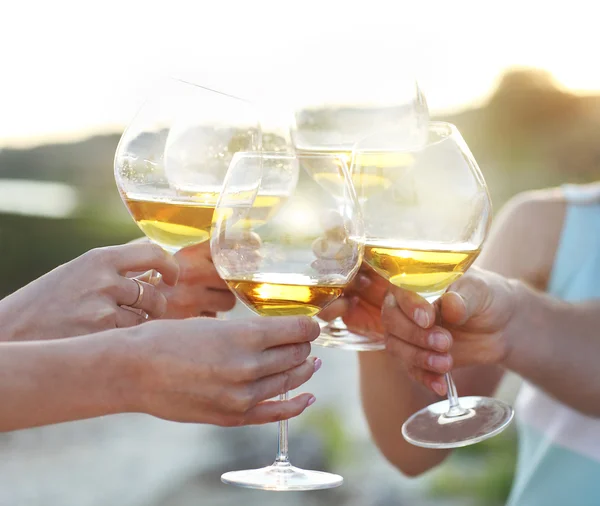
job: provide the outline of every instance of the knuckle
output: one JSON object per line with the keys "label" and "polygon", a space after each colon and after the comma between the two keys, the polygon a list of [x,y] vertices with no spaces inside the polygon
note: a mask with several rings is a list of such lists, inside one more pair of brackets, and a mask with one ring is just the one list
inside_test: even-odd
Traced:
{"label": "knuckle", "polygon": [[219,395],[219,399],[220,403],[225,411],[231,413],[241,413],[245,412],[245,407],[243,406],[242,397],[241,393],[237,390],[230,389],[225,386]]}
{"label": "knuckle", "polygon": [[116,326],[116,307],[108,305],[94,311],[95,318],[96,324],[103,328],[110,328]]}
{"label": "knuckle", "polygon": [[238,332],[238,338],[244,341],[249,337],[251,341],[255,344],[259,346],[264,343],[267,336],[268,332],[263,320],[254,319],[247,322],[245,326]]}
{"label": "knuckle", "polygon": [[431,369],[432,367],[429,362],[430,357],[435,355],[426,350],[415,349],[413,352],[413,362],[417,367],[425,369]]}
{"label": "knuckle", "polygon": [[250,388],[246,387],[239,389],[238,393],[234,397],[234,410],[239,413],[244,413],[248,411],[254,404],[254,397],[253,393]]}
{"label": "knuckle", "polygon": [[297,324],[300,337],[301,336],[308,336],[311,334],[313,327],[312,321],[309,318],[305,317],[300,317],[298,318],[297,319]]}
{"label": "knuckle", "polygon": [[238,379],[243,380],[252,380],[260,376],[261,372],[261,367],[259,362],[256,357],[250,357],[244,361],[243,366],[237,369],[238,373]]}
{"label": "knuckle", "polygon": [[292,345],[291,352],[293,363],[295,365],[299,365],[306,360],[311,350],[311,347],[309,343],[301,343],[296,345]]}

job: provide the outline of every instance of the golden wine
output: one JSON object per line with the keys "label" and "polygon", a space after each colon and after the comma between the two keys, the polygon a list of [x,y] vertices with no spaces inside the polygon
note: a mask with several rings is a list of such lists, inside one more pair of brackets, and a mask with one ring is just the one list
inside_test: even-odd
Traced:
{"label": "golden wine", "polygon": [[[138,225],[147,237],[168,251],[173,253],[185,247],[201,243],[209,239],[215,208],[220,194],[212,192],[186,195],[185,199],[178,197],[162,197],[154,198],[144,195],[124,195],[124,202]],[[244,220],[243,227],[256,227],[266,222],[278,209],[283,197],[276,195],[258,195]],[[226,213],[232,210],[222,209]]]}
{"label": "golden wine", "polygon": [[[251,279],[230,279],[226,281],[230,289],[239,297],[242,302],[256,313],[262,316],[282,316],[301,315],[314,316],[336,299],[342,294],[344,286],[338,285],[311,284],[307,277],[307,284],[289,284],[249,278]],[[282,275],[281,280],[286,280]]]}
{"label": "golden wine", "polygon": [[202,202],[191,200],[180,200],[165,198],[152,199],[146,196],[141,197],[125,195],[124,202],[137,224],[147,237],[167,250],[173,253],[185,247],[200,243],[209,239],[212,220],[216,202]]}
{"label": "golden wine", "polygon": [[433,301],[443,294],[447,287],[461,276],[470,266],[479,254],[480,249],[458,249],[436,250],[430,249],[424,250],[404,247],[392,241],[369,241],[365,247],[364,260],[376,271],[395,285],[417,293],[428,300]]}

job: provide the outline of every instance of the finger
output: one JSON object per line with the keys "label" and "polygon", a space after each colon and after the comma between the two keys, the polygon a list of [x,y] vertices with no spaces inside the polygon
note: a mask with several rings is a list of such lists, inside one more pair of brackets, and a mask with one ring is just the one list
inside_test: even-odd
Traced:
{"label": "finger", "polygon": [[141,310],[137,310],[124,307],[117,308],[116,319],[116,326],[119,328],[123,328],[135,326],[141,324],[147,320],[146,316]]}
{"label": "finger", "polygon": [[336,300],[320,312],[319,311],[318,316],[321,320],[329,322],[333,320],[338,317],[343,317],[348,311],[351,305],[351,301],[346,297],[341,297]]}
{"label": "finger", "polygon": [[179,264],[180,270],[179,280],[191,283],[195,282],[200,283],[204,286],[217,289],[227,289],[226,283],[222,280],[213,264],[211,256],[208,242],[188,247],[181,250],[175,254],[175,258]]}
{"label": "finger", "polygon": [[256,319],[237,324],[243,325],[243,335],[244,341],[254,348],[263,349],[289,344],[305,342],[311,342],[319,336],[320,332],[320,327],[316,321],[306,316],[291,316],[289,317],[275,317]]}
{"label": "finger", "polygon": [[451,371],[453,364],[452,357],[448,354],[437,353],[414,346],[398,339],[388,339],[386,342],[386,350],[391,354],[399,358],[404,364],[408,370],[418,369],[432,372],[440,374],[444,374]]}
{"label": "finger", "polygon": [[371,270],[371,272],[362,271],[358,273],[355,279],[357,281],[351,285],[347,291],[349,295],[357,295],[371,305],[381,307],[381,306],[389,288],[389,282]]}
{"label": "finger", "polygon": [[293,344],[270,348],[262,352],[258,358],[256,370],[252,372],[250,379],[256,379],[269,376],[283,372],[298,366],[304,363],[308,357],[311,351],[310,343],[305,343]]}
{"label": "finger", "polygon": [[442,297],[441,302],[442,316],[444,320],[453,325],[463,325],[472,317],[484,311],[487,305],[490,293],[489,287],[483,280],[476,276],[472,275],[468,275],[454,283],[446,294]]}
{"label": "finger", "polygon": [[252,425],[270,423],[289,419],[299,415],[309,406],[315,402],[315,398],[312,394],[304,393],[286,401],[263,401],[256,406],[249,410],[237,424],[240,425]]}
{"label": "finger", "polygon": [[407,343],[423,349],[435,350],[441,352],[447,352],[450,348],[452,344],[452,336],[448,330],[438,326],[426,329],[420,327],[414,323],[407,316],[398,306],[394,297],[390,293],[385,300],[381,315],[382,325],[391,341],[398,341]]}
{"label": "finger", "polygon": [[174,257],[155,244],[133,243],[120,246],[114,246],[100,249],[107,262],[115,266],[121,275],[130,272],[142,272],[154,269],[162,275],[162,280],[168,285],[172,286],[176,284],[179,276],[179,267]]}
{"label": "finger", "polygon": [[395,302],[405,315],[422,328],[427,328],[434,324],[435,320],[435,307],[416,293],[390,284],[389,287],[389,292],[393,295]]}
{"label": "finger", "polygon": [[200,286],[191,285],[186,283],[179,284],[175,287],[164,290],[169,303],[169,309],[177,307],[185,308],[197,314],[204,312],[223,312],[231,310],[234,306],[236,301],[235,295],[228,290],[215,290]]}
{"label": "finger", "polygon": [[411,379],[421,384],[437,395],[440,396],[445,396],[447,393],[447,387],[444,379],[444,375],[434,373],[421,369],[408,370],[408,374]]}
{"label": "finger", "polygon": [[252,387],[252,395],[253,405],[289,391],[296,389],[310,379],[313,375],[321,366],[321,361],[316,358],[311,358],[306,360],[300,365],[288,370],[259,380],[253,383]]}
{"label": "finger", "polygon": [[129,278],[121,277],[118,286],[117,304],[132,307],[130,308],[140,309],[153,318],[159,318],[167,311],[167,301],[165,296],[154,286],[134,278]]}

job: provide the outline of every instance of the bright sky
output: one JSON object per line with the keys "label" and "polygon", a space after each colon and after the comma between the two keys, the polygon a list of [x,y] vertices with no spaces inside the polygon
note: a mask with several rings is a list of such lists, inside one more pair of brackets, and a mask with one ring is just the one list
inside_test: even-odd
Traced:
{"label": "bright sky", "polygon": [[255,98],[279,98],[304,91],[303,78],[333,93],[341,79],[367,90],[378,77],[391,73],[416,75],[433,110],[457,109],[486,98],[504,69],[514,65],[528,65],[549,69],[563,85],[581,91],[600,90],[600,58],[597,51],[597,21],[593,0],[573,0],[557,3],[534,0],[473,1],[393,0],[162,0],[105,0],[99,1],[63,0],[7,0],[2,8],[0,31],[0,145],[119,128],[128,122],[160,76],[173,75]]}

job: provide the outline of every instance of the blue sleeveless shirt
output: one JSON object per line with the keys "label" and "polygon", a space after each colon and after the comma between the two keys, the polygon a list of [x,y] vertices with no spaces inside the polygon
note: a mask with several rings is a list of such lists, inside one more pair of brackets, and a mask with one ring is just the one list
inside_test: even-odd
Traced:
{"label": "blue sleeveless shirt", "polygon": [[[508,506],[600,506],[600,420],[584,415],[554,399],[535,386],[525,382],[519,393],[515,407],[519,436],[519,452],[516,475]],[[548,293],[563,300],[574,302],[600,298],[600,185],[584,186],[564,186],[563,191],[567,204],[563,228],[550,279]],[[600,339],[600,327],[596,336]]]}

